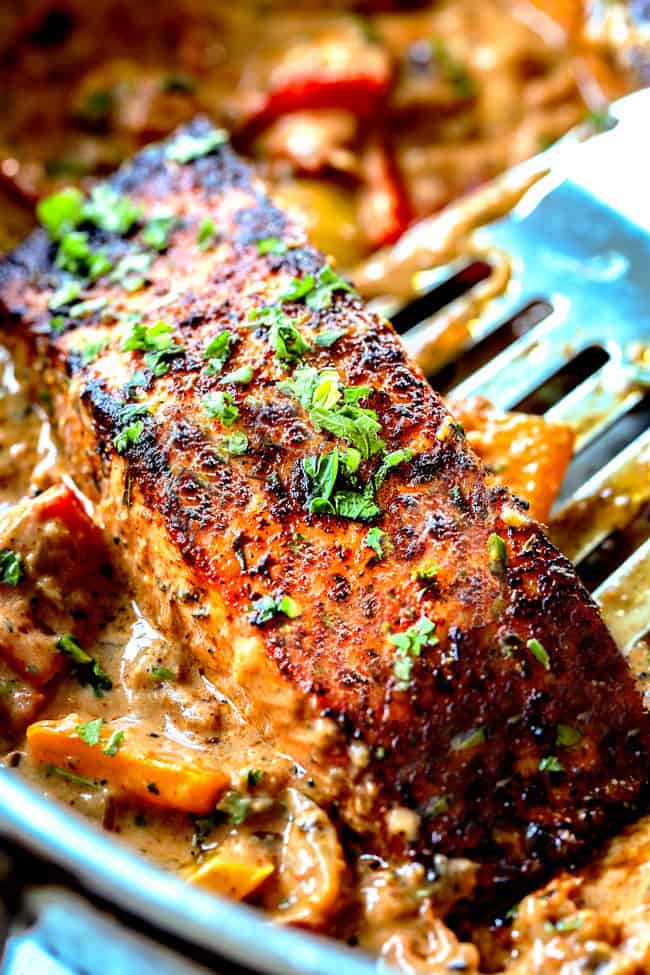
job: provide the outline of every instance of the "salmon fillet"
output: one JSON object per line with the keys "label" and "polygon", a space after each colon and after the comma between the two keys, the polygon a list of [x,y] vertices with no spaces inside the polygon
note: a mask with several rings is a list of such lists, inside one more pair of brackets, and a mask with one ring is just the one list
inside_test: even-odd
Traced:
{"label": "salmon fillet", "polygon": [[[305,791],[336,810],[347,836],[363,836],[362,849],[386,856],[464,855],[479,863],[479,892],[487,897],[532,882],[556,862],[568,862],[638,802],[648,775],[648,722],[627,667],[572,567],[507,491],[491,482],[457,425],[386,321],[371,313],[310,245],[297,221],[271,204],[262,185],[205,120],[198,120],[124,165],[104,189],[105,214],[80,216],[70,199],[68,228],[45,213],[55,239],[40,229],[0,266],[0,298],[5,330],[27,344],[49,390],[70,473],[95,506],[95,514],[144,611],[167,636],[187,646],[211,680],[272,743],[304,769]],[[80,237],[84,232],[91,255],[77,261],[89,275],[80,296],[66,297]],[[142,211],[129,216],[126,197]]]}

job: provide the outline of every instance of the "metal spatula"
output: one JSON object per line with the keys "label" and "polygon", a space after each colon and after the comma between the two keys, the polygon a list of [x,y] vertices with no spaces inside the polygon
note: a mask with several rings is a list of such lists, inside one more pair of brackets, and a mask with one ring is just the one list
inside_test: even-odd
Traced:
{"label": "metal spatula", "polygon": [[[582,568],[613,549],[618,553],[607,568],[614,573],[590,572],[609,624],[621,645],[630,648],[650,629],[650,533],[643,511],[650,503],[650,435],[646,392],[650,376],[650,92],[648,88],[611,105],[612,129],[581,144],[562,145],[547,155],[550,172],[531,188],[507,217],[480,229],[475,235],[479,250],[508,252],[513,267],[507,292],[492,301],[470,325],[471,338],[458,351],[455,370],[466,376],[460,384],[444,390],[456,398],[482,395],[504,410],[523,405],[571,362],[591,357],[592,369],[544,412],[548,418],[573,424],[577,434],[577,454],[567,481],[570,488],[550,530],[564,551]],[[436,316],[418,298],[417,308],[428,316],[402,335],[414,352],[427,342],[422,329],[436,331]],[[467,375],[480,350],[505,329],[507,323],[514,340],[493,357],[483,356],[484,365]],[[436,286],[430,293],[440,312],[446,284],[439,274]],[[536,308],[534,325],[515,326],[523,312]],[[633,538],[619,542],[631,525]],[[403,308],[396,314],[397,321],[406,319]],[[434,387],[444,378],[432,376]],[[458,264],[449,271],[458,277]]]}

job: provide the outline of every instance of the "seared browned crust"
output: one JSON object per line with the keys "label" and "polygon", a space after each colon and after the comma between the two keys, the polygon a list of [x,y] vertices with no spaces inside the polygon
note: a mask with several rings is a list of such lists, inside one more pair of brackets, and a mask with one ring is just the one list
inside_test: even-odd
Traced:
{"label": "seared browned crust", "polygon": [[[149,325],[163,316],[184,348],[164,377],[148,378],[145,396],[156,412],[143,417],[144,433],[120,458],[113,447],[126,382],[142,363],[142,353],[120,351],[123,324],[72,321],[59,339],[49,336],[47,301],[56,282],[52,244],[38,231],[0,269],[0,293],[7,325],[28,336],[45,361],[44,377],[53,389],[60,435],[81,488],[100,504],[98,512],[139,597],[169,635],[185,640],[217,683],[261,729],[305,766],[321,793],[338,802],[344,821],[367,834],[366,849],[396,853],[408,843],[387,829],[384,813],[397,804],[422,813],[419,835],[408,848],[419,855],[462,854],[483,862],[483,889],[526,878],[574,855],[637,798],[647,774],[648,725],[627,668],[572,567],[502,489],[489,489],[477,459],[387,322],[370,313],[358,298],[337,290],[332,307],[299,326],[309,340],[327,328],[343,328],[346,333],[331,347],[307,355],[310,366],[335,366],[346,385],[367,384],[374,390],[364,405],[377,411],[387,449],[412,448],[415,456],[392,470],[377,495],[382,514],[374,519],[390,541],[380,561],[364,543],[369,524],[306,511],[307,483],[301,460],[335,445],[331,434],[315,431],[304,409],[275,385],[292,371],[274,360],[265,327],[250,327],[248,311],[277,301],[293,277],[317,273],[324,262],[292,219],[274,208],[245,165],[226,147],[186,165],[166,161],[164,146],[149,147],[118,172],[111,183],[150,211],[164,204],[183,219],[168,251],[152,264],[147,287],[131,296],[102,278],[86,297],[105,296],[114,312],[140,309]],[[440,642],[414,660],[411,687],[400,690],[392,670],[396,652],[388,636],[404,631],[424,614],[436,624]],[[238,341],[225,372],[250,362],[256,374],[250,386],[226,384],[206,373],[203,347],[224,326],[237,333]],[[298,619],[277,618],[258,627],[250,622],[249,605],[258,595],[288,593],[303,610]],[[242,414],[226,432],[200,408],[203,396],[225,387]],[[317,750],[305,744],[316,713],[334,718],[343,734]],[[370,745],[370,765],[352,782],[344,743],[356,738]],[[82,337],[98,333],[110,336],[110,347],[88,366],[73,351]],[[223,236],[218,246],[203,253],[196,244],[197,228],[208,213]],[[225,458],[218,442],[233,430],[246,431],[250,447],[244,456]],[[487,539],[495,531],[507,542],[508,566],[502,575],[489,560]],[[259,256],[256,240],[279,236],[291,246],[286,254]],[[433,558],[440,569],[429,587],[414,578],[413,568]],[[119,254],[134,245],[96,230],[93,240]],[[558,724],[578,729],[582,737],[572,748],[557,746]],[[534,637],[548,653],[549,668],[525,646]],[[542,758],[560,759],[564,772],[539,770]],[[360,467],[364,482],[379,464],[376,456]],[[303,304],[284,305],[296,321],[306,312]],[[480,729],[475,745],[463,748],[463,734]],[[208,123],[198,119],[188,131],[205,133]],[[340,780],[328,773],[336,764],[344,769]]]}

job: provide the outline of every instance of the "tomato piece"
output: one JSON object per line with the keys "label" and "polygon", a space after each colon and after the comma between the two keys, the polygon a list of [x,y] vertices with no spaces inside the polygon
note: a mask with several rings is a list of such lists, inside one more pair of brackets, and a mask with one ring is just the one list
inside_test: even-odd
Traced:
{"label": "tomato piece", "polygon": [[375,113],[381,100],[387,93],[391,84],[391,66],[388,54],[382,47],[368,40],[355,25],[348,23],[321,31],[317,36],[290,42],[280,51],[276,49],[259,56],[248,68],[244,85],[238,93],[237,108],[243,127],[259,131],[280,117],[294,112],[318,109],[342,108],[359,117],[369,117]]}
{"label": "tomato piece", "polygon": [[359,222],[369,243],[373,248],[392,243],[399,238],[408,227],[411,215],[408,199],[397,167],[389,151],[379,143],[369,147],[364,156],[363,171],[365,178],[365,186],[361,192],[359,207]]}

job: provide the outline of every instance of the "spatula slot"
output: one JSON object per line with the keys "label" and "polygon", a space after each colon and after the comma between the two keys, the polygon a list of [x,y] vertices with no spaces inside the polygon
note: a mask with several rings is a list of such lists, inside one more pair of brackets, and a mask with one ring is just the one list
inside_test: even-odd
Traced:
{"label": "spatula slot", "polygon": [[391,321],[398,334],[402,334],[419,324],[468,292],[475,286],[489,277],[492,272],[492,267],[488,263],[481,261],[474,261],[443,281],[405,305],[393,315]]}
{"label": "spatula slot", "polygon": [[553,310],[552,306],[545,300],[536,300],[527,305],[513,317],[509,319],[484,338],[458,355],[456,359],[446,365],[429,378],[430,383],[436,390],[446,393],[486,364],[520,337],[528,332],[550,315]]}
{"label": "spatula slot", "polygon": [[581,383],[595,373],[609,360],[609,355],[604,349],[598,346],[590,346],[582,351],[548,379],[537,387],[527,396],[516,404],[516,409],[524,412],[542,415]]}

